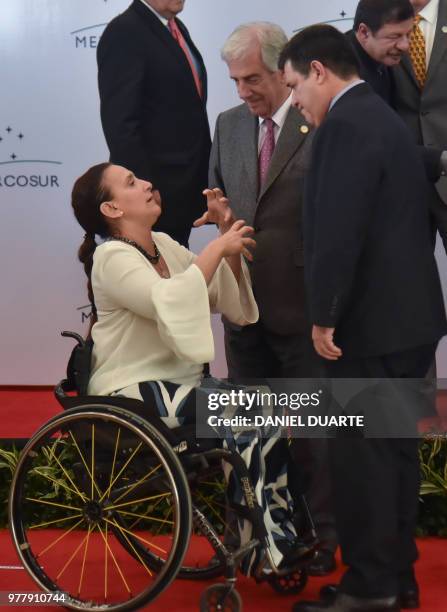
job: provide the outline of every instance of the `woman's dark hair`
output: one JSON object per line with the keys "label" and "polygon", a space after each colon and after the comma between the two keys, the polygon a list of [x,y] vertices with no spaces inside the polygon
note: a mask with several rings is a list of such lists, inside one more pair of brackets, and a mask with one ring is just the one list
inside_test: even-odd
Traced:
{"label": "woman's dark hair", "polygon": [[100,210],[101,203],[112,198],[110,191],[103,184],[104,173],[111,163],[105,162],[93,166],[77,179],[73,187],[71,199],[72,207],[77,221],[85,231],[84,242],[79,246],[78,257],[82,264],[88,279],[87,287],[89,299],[92,305],[92,312],[91,327],[97,318],[91,282],[91,272],[93,264],[93,257],[96,247],[95,234],[105,239],[110,233],[105,219]]}
{"label": "woman's dark hair", "polygon": [[399,23],[410,19],[414,17],[414,10],[410,0],[360,0],[357,7],[353,27],[354,31],[357,31],[361,23],[364,23],[371,31],[374,34],[384,26],[389,23]]}
{"label": "woman's dark hair", "polygon": [[351,45],[346,36],[332,26],[323,24],[317,24],[305,28],[291,38],[282,51],[279,60],[279,68],[284,70],[285,62],[290,61],[294,70],[306,77],[309,75],[312,61],[317,60],[341,78],[348,78],[358,74],[358,63]]}

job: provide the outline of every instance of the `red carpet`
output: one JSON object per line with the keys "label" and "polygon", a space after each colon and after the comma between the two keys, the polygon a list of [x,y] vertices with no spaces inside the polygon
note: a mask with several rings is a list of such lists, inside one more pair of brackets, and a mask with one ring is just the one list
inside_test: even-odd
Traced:
{"label": "red carpet", "polygon": [[[421,612],[447,612],[447,540],[433,539],[419,540],[419,547],[421,558],[416,567],[418,579],[422,589],[422,601]],[[197,612],[201,593],[210,584],[217,581],[203,582],[182,581],[176,581],[151,605],[146,608],[154,612]],[[289,610],[297,597],[283,597],[277,594],[266,584],[258,585],[252,580],[241,577],[236,587],[242,596],[245,612],[265,612],[280,608],[281,612]],[[0,530],[0,591],[37,591],[37,588],[23,569],[19,569],[19,563],[8,532]],[[321,585],[327,583],[329,579],[320,579],[312,578],[309,582],[305,590],[299,597],[315,598]],[[340,576],[341,568],[329,578],[332,581]],[[21,610],[33,610],[34,607],[21,607]],[[45,606],[46,609],[57,610],[55,606]]]}
{"label": "red carpet", "polygon": [[48,419],[62,410],[54,397],[53,392],[49,390],[10,390],[0,389],[0,408],[2,417],[0,421],[0,439],[5,438],[28,438]]}

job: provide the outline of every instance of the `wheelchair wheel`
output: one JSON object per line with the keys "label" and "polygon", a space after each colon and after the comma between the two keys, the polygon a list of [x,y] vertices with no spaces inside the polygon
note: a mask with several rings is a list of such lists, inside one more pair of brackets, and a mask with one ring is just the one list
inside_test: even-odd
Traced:
{"label": "wheelchair wheel", "polygon": [[[124,611],[141,609],[161,593],[175,577],[180,567],[189,542],[191,530],[191,501],[188,484],[182,467],[170,446],[157,430],[144,420],[126,410],[97,404],[72,409],[52,419],[33,436],[23,450],[12,481],[9,504],[10,529],[18,554],[32,578],[45,592],[58,593],[58,603],[66,608],[93,612],[99,610]],[[143,543],[162,563],[151,567],[139,553],[135,542]]]}
{"label": "wheelchair wheel", "polygon": [[227,586],[223,584],[215,584],[207,588],[202,594],[200,602],[200,612],[242,612],[242,601],[240,595],[234,588],[225,596],[225,594],[228,590]]}
{"label": "wheelchair wheel", "polygon": [[292,571],[285,575],[280,576],[272,574],[268,581],[271,587],[278,593],[284,595],[296,595],[303,591],[307,583],[308,577],[308,572],[303,568]]}

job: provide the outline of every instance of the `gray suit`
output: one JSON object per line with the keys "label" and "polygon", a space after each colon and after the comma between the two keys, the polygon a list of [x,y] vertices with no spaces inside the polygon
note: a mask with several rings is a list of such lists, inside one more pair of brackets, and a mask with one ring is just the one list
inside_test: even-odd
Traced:
{"label": "gray suit", "polygon": [[221,188],[230,201],[230,205],[237,219],[243,219],[255,228],[257,246],[251,270],[254,289],[260,312],[260,320],[266,328],[281,335],[303,333],[306,329],[304,298],[303,251],[301,227],[303,182],[309,164],[311,139],[310,130],[302,116],[293,107],[289,110],[272,158],[264,185],[259,193],[258,180],[258,118],[252,115],[244,103],[218,116],[211,154],[208,186]]}
{"label": "gray suit", "polygon": [[[409,127],[417,143],[443,150],[447,149],[447,0],[440,0],[434,43],[428,67],[426,82],[422,91],[418,86],[409,57],[405,56],[400,65],[393,70],[395,90],[395,97],[394,104],[397,111]],[[431,186],[430,209],[447,251],[447,179],[445,175],[440,178],[435,187]]]}
{"label": "gray suit", "polygon": [[[264,378],[301,378],[319,377],[321,364],[311,344],[310,329],[306,314],[304,286],[302,219],[302,205],[305,175],[309,167],[312,136],[310,128],[299,112],[293,108],[289,110],[277,142],[264,184],[259,190],[258,165],[258,139],[259,119],[243,104],[218,115],[212,148],[209,173],[209,188],[220,187],[226,196],[237,219],[243,219],[255,228],[256,247],[250,268],[254,292],[260,312],[260,321],[254,325],[239,329],[225,320],[225,343],[229,377],[246,381]],[[330,488],[325,440],[313,440],[308,444],[301,439],[294,454],[293,472],[295,476],[297,462],[304,463],[301,476],[306,482],[292,486],[307,488],[309,501],[320,538],[329,550],[336,547],[334,523],[329,507]]]}

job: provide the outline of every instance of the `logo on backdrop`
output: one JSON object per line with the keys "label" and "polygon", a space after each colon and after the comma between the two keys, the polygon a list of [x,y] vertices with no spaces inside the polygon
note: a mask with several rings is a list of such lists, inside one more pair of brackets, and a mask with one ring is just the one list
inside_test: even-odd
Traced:
{"label": "logo on backdrop", "polygon": [[[100,23],[83,27],[70,32],[72,38],[76,49],[96,49],[100,38],[104,29],[108,22],[103,23]],[[98,0],[104,5],[112,5],[112,0]]]}
{"label": "logo on backdrop", "polygon": [[93,313],[92,312],[92,307],[91,303],[86,305],[82,306],[76,308],[77,311],[80,312],[81,318],[81,323],[90,322]]}
{"label": "logo on backdrop", "polygon": [[[348,15],[343,8],[339,13],[339,17],[333,19],[329,19],[322,22],[331,25],[333,25],[342,31],[346,31],[352,28],[354,18],[348,16]],[[314,24],[307,24],[307,25],[293,30],[293,33],[296,33],[307,27]]]}
{"label": "logo on backdrop", "polygon": [[28,153],[34,149],[28,141],[26,131],[13,124],[8,125],[4,128],[0,128],[0,188],[47,188],[52,189],[60,187],[59,175],[51,168],[62,164],[62,161],[43,159]]}
{"label": "logo on backdrop", "polygon": [[70,33],[73,38],[76,49],[96,49],[100,38],[105,27],[108,23],[102,23],[94,25],[89,26],[70,32]]}

